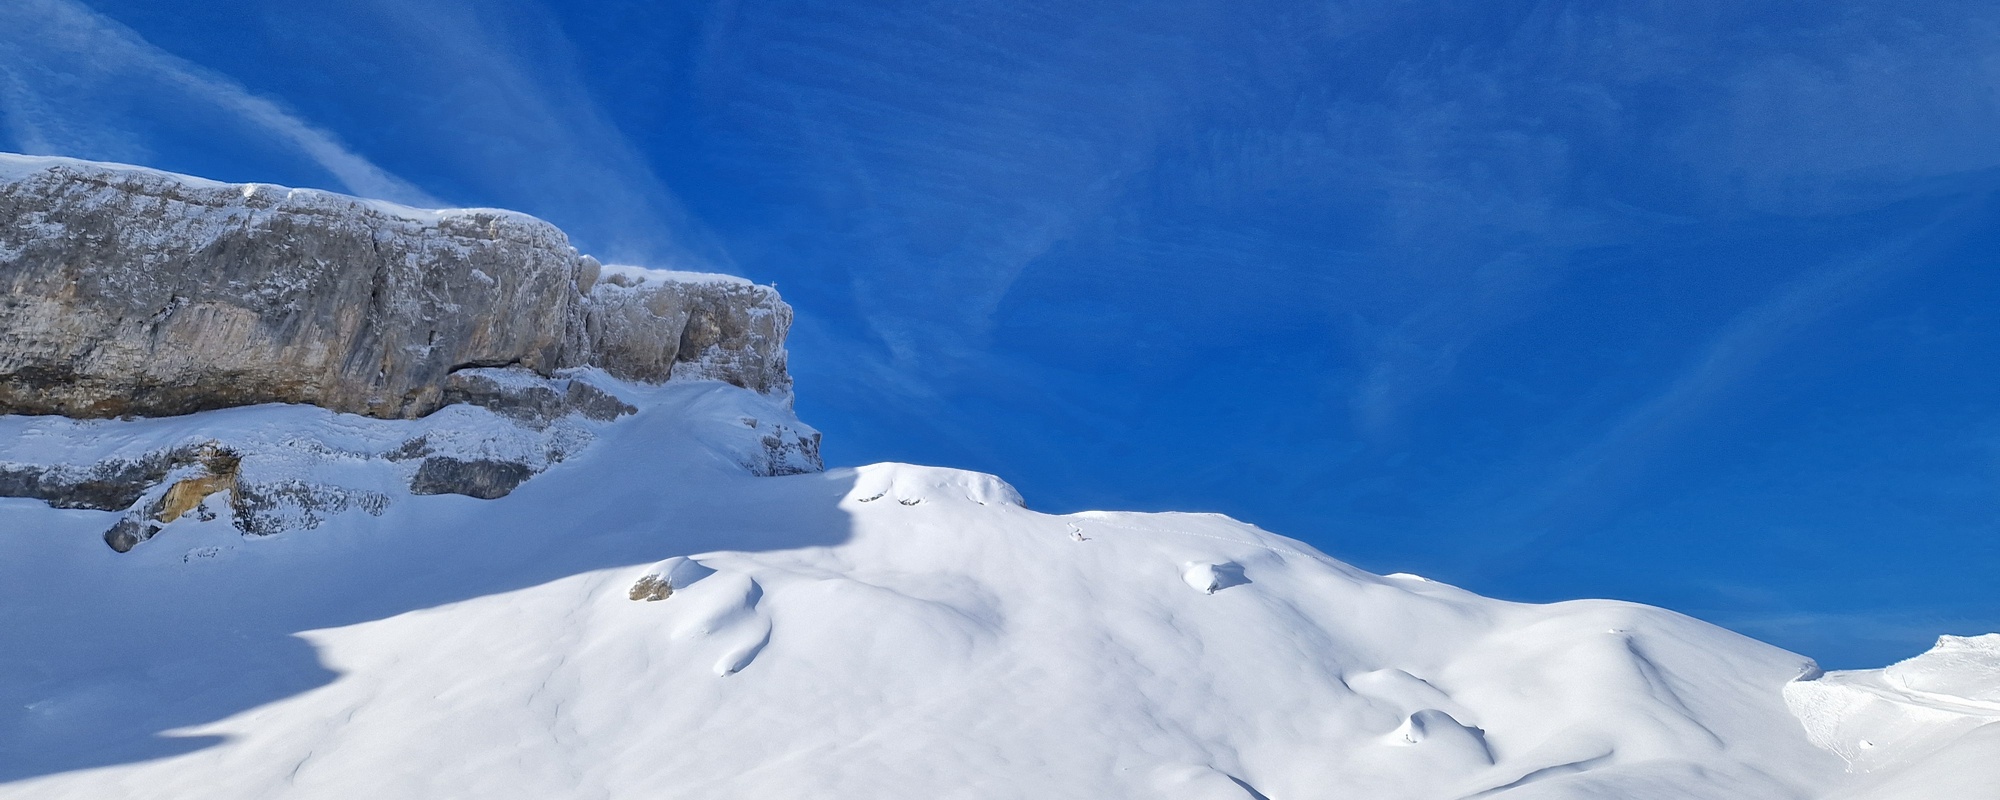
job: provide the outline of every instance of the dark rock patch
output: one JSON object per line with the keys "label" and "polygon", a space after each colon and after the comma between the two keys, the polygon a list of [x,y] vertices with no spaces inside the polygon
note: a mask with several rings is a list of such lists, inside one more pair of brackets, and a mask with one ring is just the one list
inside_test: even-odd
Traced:
{"label": "dark rock patch", "polygon": [[121,520],[104,534],[104,541],[115,551],[121,553],[129,552],[132,548],[156,535],[163,527],[150,521],[128,517]]}
{"label": "dark rock patch", "polygon": [[238,530],[247,535],[270,535],[290,530],[303,530],[317,527],[331,515],[355,509],[379,516],[387,509],[389,497],[381,493],[291,480],[258,484],[240,483],[232,496],[233,521]]}
{"label": "dark rock patch", "polygon": [[173,468],[191,462],[192,454],[181,450],[148,454],[133,460],[111,459],[86,468],[16,464],[0,464],[0,496],[40,499],[57,508],[103,510],[122,510],[131,506],[149,489],[161,482]]}
{"label": "dark rock patch", "polygon": [[496,499],[507,495],[536,472],[528,466],[513,462],[489,459],[463,460],[445,456],[433,456],[423,461],[411,483],[411,493],[421,495],[456,494],[483,499]]}
{"label": "dark rock patch", "polygon": [[542,429],[569,410],[565,395],[543,382],[527,382],[498,369],[499,375],[490,374],[488,369],[454,371],[447,379],[442,401],[447,405],[461,403],[479,406],[535,429]]}
{"label": "dark rock patch", "polygon": [[637,413],[637,408],[602,390],[581,380],[571,380],[564,399],[569,407],[586,418],[597,421],[610,421],[624,415]]}

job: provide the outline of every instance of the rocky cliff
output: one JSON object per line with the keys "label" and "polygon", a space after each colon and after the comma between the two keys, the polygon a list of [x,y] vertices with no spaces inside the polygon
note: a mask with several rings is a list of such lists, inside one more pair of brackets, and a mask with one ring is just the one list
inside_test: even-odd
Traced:
{"label": "rocky cliff", "polygon": [[75,417],[160,416],[269,402],[302,403],[381,418],[423,417],[444,403],[450,375],[465,368],[516,366],[547,376],[564,367],[596,366],[621,379],[655,383],[677,376],[717,379],[768,394],[789,396],[783,341],[792,313],[771,289],[724,276],[604,267],[573,249],[562,231],[536,218],[501,210],[422,210],[319,191],[219,183],[142,169],[66,159],[0,155],[0,396],[0,413],[57,414]]}
{"label": "rocky cliff", "polygon": [[711,450],[720,464],[762,476],[819,471],[819,434],[793,418],[784,344],[792,313],[772,289],[730,276],[603,265],[573,249],[562,231],[533,217],[497,210],[426,211],[312,190],[225,184],[119,165],[0,154],[0,497],[34,497],[57,507],[117,513],[103,540],[121,553],[168,530],[225,515],[246,535],[310,529],[340,514],[378,514],[407,496],[449,494],[495,499],[590,444],[628,415],[685,415],[709,423],[692,446]]}

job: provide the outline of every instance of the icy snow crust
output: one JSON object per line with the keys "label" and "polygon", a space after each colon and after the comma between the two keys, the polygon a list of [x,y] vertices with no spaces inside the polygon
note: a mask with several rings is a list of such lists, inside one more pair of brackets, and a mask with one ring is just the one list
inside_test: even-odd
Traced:
{"label": "icy snow crust", "polygon": [[[1530,605],[1494,601],[1415,576],[1376,577],[1253,526],[1210,514],[1036,513],[998,477],[894,463],[774,479],[743,471],[744,417],[786,413],[756,393],[710,382],[621,390],[640,413],[590,429],[596,441],[500,500],[399,495],[379,514],[341,513],[315,529],[253,539],[189,515],[123,556],[97,539],[112,515],[0,499],[0,705],[0,798],[1082,798],[1815,798],[1852,782],[1840,758],[1813,745],[1782,699],[1788,681],[1818,672],[1804,658],[1667,611],[1609,600]],[[359,419],[287,406],[197,413],[172,425],[326,431]],[[101,447],[150,446],[183,428],[84,422]],[[373,448],[398,437],[368,431],[416,422],[366,420],[354,439]]]}

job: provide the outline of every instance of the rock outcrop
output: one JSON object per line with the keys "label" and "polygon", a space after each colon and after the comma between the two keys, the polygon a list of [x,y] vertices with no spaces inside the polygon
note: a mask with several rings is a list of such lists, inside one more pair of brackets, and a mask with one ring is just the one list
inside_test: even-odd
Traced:
{"label": "rock outcrop", "polygon": [[600,279],[581,284],[588,293],[583,316],[582,350],[591,354],[592,362],[620,379],[656,384],[672,378],[721,380],[766,394],[789,395],[791,388],[783,342],[792,320],[790,307],[776,301],[772,290],[735,277],[587,264],[586,275],[594,268]]}
{"label": "rock outcrop", "polygon": [[[38,498],[58,507],[120,512],[103,541],[123,553],[167,531],[223,519],[248,536],[310,529],[349,511],[381,515],[398,496],[450,494],[495,500],[591,443],[606,426],[640,409],[624,398],[678,396],[677,411],[702,431],[690,441],[758,476],[820,471],[819,434],[793,417],[784,341],[792,316],[774,290],[736,277],[605,265],[574,250],[561,230],[533,217],[497,210],[426,211],[318,191],[221,183],[116,165],[0,153],[0,497]],[[635,384],[719,380],[750,391],[698,384],[657,390]],[[299,404],[183,416],[195,412],[269,403]]]}
{"label": "rock outcrop", "polygon": [[173,469],[197,462],[199,455],[197,448],[183,447],[147,453],[136,458],[112,458],[86,465],[56,464],[52,465],[0,462],[0,497],[21,497],[41,500],[56,508],[114,511],[131,507],[150,489],[164,481]]}
{"label": "rock outcrop", "polygon": [[520,366],[545,377],[564,367],[598,366],[617,378],[645,382],[687,377],[721,380],[768,394],[789,394],[783,340],[792,315],[773,290],[724,276],[604,267],[573,249],[560,229],[530,216],[495,210],[426,211],[319,191],[219,183],[143,169],[63,159],[0,154],[0,412],[81,417],[162,416],[269,402],[300,403],[382,418],[419,418],[446,403],[451,374],[470,367]]}
{"label": "rock outcrop", "polygon": [[482,407],[536,430],[541,430],[560,417],[574,413],[595,421],[608,421],[636,412],[636,408],[586,381],[579,380],[555,381],[541,378],[524,370],[483,368],[457,371],[448,378],[444,397],[446,403],[463,403]]}

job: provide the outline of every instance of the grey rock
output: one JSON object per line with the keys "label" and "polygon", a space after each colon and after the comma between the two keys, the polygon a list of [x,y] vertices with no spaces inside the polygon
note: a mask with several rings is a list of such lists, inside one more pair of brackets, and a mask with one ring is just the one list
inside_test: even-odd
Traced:
{"label": "grey rock", "polygon": [[[258,403],[303,403],[386,419],[414,419],[456,402],[481,406],[537,432],[534,446],[499,457],[465,458],[464,431],[429,431],[385,453],[347,454],[310,441],[287,442],[298,454],[257,453],[276,464],[358,456],[392,464],[417,461],[412,492],[499,498],[590,439],[567,415],[608,422],[637,409],[582,376],[602,373],[626,381],[719,380],[789,403],[791,390],[784,343],[793,315],[774,290],[731,277],[607,266],[574,250],[560,230],[533,217],[496,210],[425,211],[319,191],[226,184],[120,165],[0,154],[0,414],[57,414],[80,418],[172,415]],[[226,495],[235,526],[251,536],[316,527],[331,515],[357,509],[380,515],[390,500],[380,492],[289,478],[285,469],[237,470],[237,454],[213,442],[93,463],[37,464],[0,459],[0,496],[38,498],[55,506],[125,512],[104,540],[122,552],[152,537],[181,515],[214,516],[205,498]],[[804,427],[752,421],[745,468],[762,476],[820,470],[818,434]]]}
{"label": "grey rock", "polygon": [[[509,375],[510,370],[494,369],[475,369],[455,372],[448,377],[443,397],[446,404],[465,403],[479,406],[539,430],[570,410],[565,395],[543,380],[520,380],[520,376]],[[533,372],[525,377],[534,378]]]}
{"label": "grey rock", "polygon": [[545,428],[556,419],[569,413],[577,413],[594,420],[609,421],[625,414],[636,413],[636,408],[605,391],[576,378],[558,381],[544,378],[521,368],[464,369],[451,374],[447,380],[443,401],[447,404],[463,403],[482,407],[536,430]]}
{"label": "grey rock", "polygon": [[296,530],[309,530],[317,527],[333,515],[350,510],[359,510],[377,516],[385,512],[389,503],[389,497],[381,493],[296,480],[263,483],[242,483],[236,487],[232,500],[232,520],[236,528],[244,534],[261,536]]}
{"label": "grey rock", "polygon": [[434,451],[427,436],[417,436],[403,442],[399,447],[384,454],[383,459],[393,462],[400,462],[418,459],[431,455]]}
{"label": "grey rock", "polygon": [[424,211],[318,191],[219,183],[118,165],[0,154],[0,413],[61,414],[76,417],[157,416],[268,402],[304,403],[383,418],[422,417],[448,401],[450,376],[469,367],[517,366],[548,377],[561,367],[598,366],[621,379],[654,382],[683,377],[721,380],[761,392],[790,395],[783,343],[792,314],[772,289],[729,278],[608,268],[576,253],[561,230],[533,217],[495,210]]}
{"label": "grey rock", "polygon": [[673,378],[719,380],[766,394],[789,396],[792,387],[783,343],[794,316],[772,288],[720,276],[674,281],[657,271],[611,271],[595,283],[584,306],[583,346],[592,364],[621,379],[656,384]]}
{"label": "grey rock", "polygon": [[163,481],[172,468],[192,461],[192,453],[178,452],[155,452],[134,460],[113,459],[84,468],[8,463],[0,463],[0,496],[40,499],[57,508],[104,510],[120,510],[130,507],[149,489]]}
{"label": "grey rock", "polygon": [[133,547],[150,539],[162,529],[161,525],[145,520],[128,517],[122,519],[104,534],[104,541],[115,551],[121,553],[129,552]]}
{"label": "grey rock", "polygon": [[423,461],[412,480],[411,492],[419,495],[458,494],[483,499],[494,499],[505,496],[534,474],[534,470],[528,465],[507,461],[488,459],[463,460],[446,456],[433,456]]}
{"label": "grey rock", "polygon": [[603,390],[579,380],[571,380],[565,394],[565,401],[568,407],[588,419],[599,421],[611,421],[621,416],[637,413],[637,408]]}
{"label": "grey rock", "polygon": [[384,418],[421,416],[439,405],[445,376],[462,365],[516,364],[550,370],[564,353],[577,257],[559,229],[531,217],[499,211],[414,212],[329,193],[258,185],[233,186],[75,162],[59,162],[0,186],[0,406],[15,413],[53,413],[79,417],[174,414],[262,402],[306,403]]}
{"label": "grey rock", "polygon": [[782,423],[773,423],[746,417],[740,421],[758,435],[757,443],[762,447],[741,464],[755,476],[769,477],[822,472],[824,467],[820,451],[822,434],[810,429],[802,429]]}
{"label": "grey rock", "polygon": [[[87,466],[0,464],[0,496],[42,499],[56,507],[126,512],[104,536],[107,545],[122,553],[150,539],[185,513],[204,520],[215,518],[202,503],[209,495],[227,490],[233,524],[244,534],[261,535],[316,527],[333,514],[357,508],[379,516],[386,509],[389,498],[381,493],[293,480],[261,483],[238,481],[240,454],[218,442],[212,441],[149,453],[130,459],[110,459]],[[180,477],[169,485],[169,477]]]}

